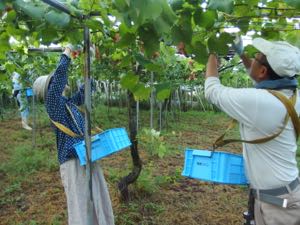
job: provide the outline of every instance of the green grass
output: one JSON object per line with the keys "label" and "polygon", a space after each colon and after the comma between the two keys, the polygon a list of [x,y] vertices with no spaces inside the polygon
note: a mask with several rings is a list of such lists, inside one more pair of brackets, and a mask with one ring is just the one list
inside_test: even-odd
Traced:
{"label": "green grass", "polygon": [[10,160],[1,164],[0,171],[3,172],[9,176],[17,176],[21,174],[23,175],[19,178],[25,178],[33,173],[37,171],[54,171],[57,167],[56,154],[47,150],[43,149],[33,149],[31,145],[22,145],[17,147],[11,152]]}

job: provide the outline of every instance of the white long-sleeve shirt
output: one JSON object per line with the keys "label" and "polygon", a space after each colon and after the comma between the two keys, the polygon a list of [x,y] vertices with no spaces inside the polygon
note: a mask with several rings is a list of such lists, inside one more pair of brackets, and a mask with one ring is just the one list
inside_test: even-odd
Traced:
{"label": "white long-sleeve shirt", "polygon": [[[215,77],[208,77],[205,82],[205,96],[207,100],[214,104],[231,117],[235,119],[239,122],[241,139],[246,140],[253,140],[273,135],[279,131],[284,122],[284,118],[287,112],[285,106],[274,96],[264,89],[246,88],[232,88],[223,86],[220,82],[219,78]],[[243,143],[243,155],[245,163],[245,167],[246,173],[252,187],[258,189],[268,189],[282,186],[292,181],[297,177],[299,173],[296,160],[296,153],[297,147],[294,129],[292,122],[290,120],[282,133],[274,139],[265,143],[259,144],[249,144]],[[289,97],[293,95],[293,90],[282,90],[282,93]],[[295,107],[299,116],[300,106],[299,96],[297,96],[297,101]]]}

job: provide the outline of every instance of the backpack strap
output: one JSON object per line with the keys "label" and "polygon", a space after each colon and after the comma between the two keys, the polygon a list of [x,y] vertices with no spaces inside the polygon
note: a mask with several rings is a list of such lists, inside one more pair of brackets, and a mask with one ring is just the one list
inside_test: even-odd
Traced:
{"label": "backpack strap", "polygon": [[280,135],[286,126],[290,117],[291,117],[295,130],[297,140],[300,133],[300,124],[297,113],[296,112],[294,106],[295,105],[298,92],[296,90],[290,100],[278,91],[268,90],[271,94],[278,98],[285,106],[287,110],[287,113],[285,117],[283,125],[278,132],[270,136],[265,137],[253,140],[230,139],[225,139],[224,141],[224,138],[227,132],[234,127],[237,122],[236,120],[232,120],[225,132],[213,143],[213,150],[214,150],[219,147],[221,147],[229,143],[237,142],[241,142],[251,144],[259,144],[267,142],[275,138]]}

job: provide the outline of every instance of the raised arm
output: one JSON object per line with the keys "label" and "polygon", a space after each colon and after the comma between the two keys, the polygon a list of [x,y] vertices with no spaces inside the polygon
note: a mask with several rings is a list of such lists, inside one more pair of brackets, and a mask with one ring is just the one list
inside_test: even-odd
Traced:
{"label": "raised arm", "polygon": [[69,52],[70,54],[70,49],[67,48],[64,53],[61,57],[57,67],[52,77],[49,85],[45,102],[46,104],[47,111],[50,117],[50,118],[55,117],[56,117],[56,115],[60,113],[61,112],[59,111],[64,109],[64,101],[62,95],[62,94],[67,83],[67,73],[68,67],[70,63]]}
{"label": "raised arm", "polygon": [[252,63],[252,59],[251,59],[244,54],[244,49],[243,42],[240,36],[236,36],[236,37],[233,43],[233,47],[236,52],[240,57],[244,65],[247,70],[248,72],[250,68]]}

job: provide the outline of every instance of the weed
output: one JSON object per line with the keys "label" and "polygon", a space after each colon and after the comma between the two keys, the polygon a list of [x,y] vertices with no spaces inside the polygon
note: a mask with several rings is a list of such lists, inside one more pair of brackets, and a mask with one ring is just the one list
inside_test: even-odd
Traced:
{"label": "weed", "polygon": [[168,150],[164,141],[164,138],[159,134],[161,133],[153,129],[150,129],[144,128],[138,136],[140,143],[146,150],[150,155],[151,156],[158,156],[159,158],[163,158],[168,152]]}
{"label": "weed", "polygon": [[64,219],[65,219],[63,215],[54,215],[52,220],[51,225],[60,225],[64,224]]}
{"label": "weed", "polygon": [[144,209],[145,209],[152,212],[155,215],[160,214],[165,211],[165,208],[161,205],[156,203],[150,202],[149,202],[144,205]]}
{"label": "weed", "polygon": [[24,178],[29,175],[36,171],[43,170],[49,171],[53,171],[53,169],[57,167],[57,163],[53,153],[37,149],[32,149],[31,145],[20,145],[15,148],[11,153],[12,154],[10,160],[0,165],[0,170],[10,176],[21,174],[20,178]]}
{"label": "weed", "polygon": [[17,181],[17,182],[11,184],[7,187],[4,189],[4,193],[5,195],[10,194],[14,192],[22,190],[21,189],[21,183]]}
{"label": "weed", "polygon": [[156,183],[154,178],[153,180],[153,167],[151,166],[147,167],[144,167],[144,168],[141,172],[135,185],[137,188],[139,190],[143,192],[151,194],[157,191],[158,189],[157,183]]}

